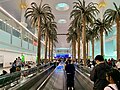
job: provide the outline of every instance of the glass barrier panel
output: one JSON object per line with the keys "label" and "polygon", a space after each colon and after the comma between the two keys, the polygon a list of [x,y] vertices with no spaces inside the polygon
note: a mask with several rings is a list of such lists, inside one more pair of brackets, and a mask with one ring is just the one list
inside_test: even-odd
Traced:
{"label": "glass barrier panel", "polygon": [[10,43],[11,34],[8,33],[0,29],[0,41],[7,43],[11,44]]}
{"label": "glass barrier panel", "polygon": [[12,30],[12,34],[16,37],[20,38],[21,36],[20,32],[19,32],[13,28]]}
{"label": "glass barrier panel", "polygon": [[21,39],[17,38],[19,37],[13,36],[12,37],[12,44],[18,47],[21,47]]}
{"label": "glass barrier panel", "polygon": [[11,30],[12,28],[8,25],[6,25],[6,32],[7,32],[11,34]]}

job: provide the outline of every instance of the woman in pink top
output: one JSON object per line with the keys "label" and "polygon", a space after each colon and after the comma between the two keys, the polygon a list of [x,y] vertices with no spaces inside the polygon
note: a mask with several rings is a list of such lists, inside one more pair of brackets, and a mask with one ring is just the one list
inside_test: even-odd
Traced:
{"label": "woman in pink top", "polygon": [[106,78],[109,82],[108,86],[105,87],[104,90],[120,90],[120,72],[119,71],[115,69],[112,69],[106,73]]}

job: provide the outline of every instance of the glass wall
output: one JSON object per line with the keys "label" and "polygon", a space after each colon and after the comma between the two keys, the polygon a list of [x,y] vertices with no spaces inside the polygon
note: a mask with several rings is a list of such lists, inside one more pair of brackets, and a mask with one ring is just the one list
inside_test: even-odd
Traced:
{"label": "glass wall", "polygon": [[[32,52],[33,54],[33,52],[36,53],[37,51],[37,43],[36,45],[37,41],[37,37],[26,28],[23,26],[16,20],[10,16],[6,14],[6,12],[1,10],[1,7],[0,10],[0,45],[1,43],[0,48],[3,48],[10,49],[11,45],[14,47],[12,49],[16,50],[20,50],[20,47],[22,51]],[[5,46],[6,45],[8,46]],[[4,46],[6,47],[3,47]]]}

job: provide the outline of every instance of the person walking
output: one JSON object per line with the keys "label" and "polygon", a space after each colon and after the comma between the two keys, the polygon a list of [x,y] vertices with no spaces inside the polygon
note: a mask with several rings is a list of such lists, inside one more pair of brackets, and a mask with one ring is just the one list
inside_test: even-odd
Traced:
{"label": "person walking", "polygon": [[90,78],[94,83],[94,85],[93,90],[104,90],[105,86],[109,85],[108,84],[108,81],[106,79],[106,74],[107,70],[110,70],[109,64],[108,66],[104,61],[104,59],[102,55],[97,55],[95,58],[96,64],[97,64],[90,73]]}
{"label": "person walking", "polygon": [[66,61],[69,63],[67,65],[66,63],[65,69],[67,77],[67,90],[72,89],[73,88],[74,90],[74,81],[75,69],[74,64],[71,63],[71,60]]}

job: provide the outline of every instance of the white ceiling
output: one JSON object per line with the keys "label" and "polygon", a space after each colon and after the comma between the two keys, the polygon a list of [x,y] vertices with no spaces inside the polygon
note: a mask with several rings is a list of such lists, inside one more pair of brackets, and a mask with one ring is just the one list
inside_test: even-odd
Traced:
{"label": "white ceiling", "polygon": [[[55,16],[55,21],[58,22],[59,19],[66,19],[67,23],[57,23],[58,29],[57,32],[58,30],[58,34],[66,34],[67,32],[67,31],[70,21],[69,16],[70,18],[70,13],[72,9],[73,5],[73,1],[77,1],[75,0],[43,0],[43,3],[45,3],[49,4],[52,9],[52,11]],[[0,0],[0,6],[2,7],[7,11],[14,17],[19,21],[21,20],[21,13],[20,4],[21,0]],[[56,44],[57,48],[69,48],[70,46],[71,45],[66,42],[66,36],[64,35],[59,35],[58,38],[58,42],[60,43]],[[68,4],[70,8],[68,9],[70,10],[64,11],[59,11],[55,9],[55,6],[59,3],[64,3]],[[120,0],[104,0],[105,1],[107,6],[104,10],[107,8],[113,8],[113,1],[117,3],[119,6],[120,4],[119,2]],[[33,2],[33,1],[38,3],[39,5],[40,1],[41,0],[26,0],[27,4],[28,2],[28,8],[31,2]],[[85,0],[88,4],[90,1],[93,2],[97,2],[104,1],[102,0]],[[102,9],[101,12],[103,11]],[[101,16],[100,14],[99,16]]]}

